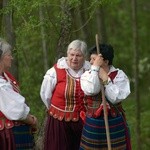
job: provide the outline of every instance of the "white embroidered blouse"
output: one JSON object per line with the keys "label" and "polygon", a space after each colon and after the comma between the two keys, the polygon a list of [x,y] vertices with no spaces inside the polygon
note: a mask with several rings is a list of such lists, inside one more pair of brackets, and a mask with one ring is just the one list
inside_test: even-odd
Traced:
{"label": "white embroidered blouse", "polygon": [[25,98],[21,95],[13,90],[13,88],[9,81],[6,81],[3,76],[0,76],[0,111],[10,120],[22,120],[26,119],[27,116],[30,110],[30,109],[25,103]]}
{"label": "white embroidered blouse", "polygon": [[[125,73],[122,70],[118,69],[117,69],[113,66],[111,66],[110,70],[108,74],[108,75],[112,72],[116,70],[118,70],[118,72],[116,76],[113,81],[112,83],[109,77],[109,81],[110,81],[108,85],[105,85],[105,95],[108,100],[114,104],[118,103],[127,98],[127,97],[130,93],[130,85],[129,80]],[[82,73],[81,80],[81,87],[83,91],[84,91],[86,95],[95,95],[99,93],[101,88],[100,79],[99,81],[98,72],[96,71],[91,71],[94,70],[95,66],[91,66],[91,70],[87,71],[83,74]]]}

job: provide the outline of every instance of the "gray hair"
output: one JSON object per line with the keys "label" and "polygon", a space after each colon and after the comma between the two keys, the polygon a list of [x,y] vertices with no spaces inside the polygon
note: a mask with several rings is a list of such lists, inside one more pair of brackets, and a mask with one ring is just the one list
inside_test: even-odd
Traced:
{"label": "gray hair", "polygon": [[68,46],[67,52],[68,54],[70,50],[80,50],[85,57],[87,53],[87,44],[83,41],[79,40],[75,40],[71,42]]}
{"label": "gray hair", "polygon": [[12,48],[10,44],[5,41],[4,39],[0,38],[0,57],[9,52],[11,52]]}

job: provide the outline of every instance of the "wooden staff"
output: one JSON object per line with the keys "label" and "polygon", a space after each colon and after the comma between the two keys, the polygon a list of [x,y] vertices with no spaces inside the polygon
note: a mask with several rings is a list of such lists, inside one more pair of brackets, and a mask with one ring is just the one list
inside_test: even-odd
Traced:
{"label": "wooden staff", "polygon": [[[101,85],[102,99],[104,114],[104,118],[106,130],[107,142],[108,150],[111,150],[111,146],[110,135],[109,129],[108,118],[106,105],[106,101],[105,97],[104,88],[102,81],[101,80]],[[101,53],[100,52],[99,45],[98,34],[96,34],[96,40],[97,54]]]}

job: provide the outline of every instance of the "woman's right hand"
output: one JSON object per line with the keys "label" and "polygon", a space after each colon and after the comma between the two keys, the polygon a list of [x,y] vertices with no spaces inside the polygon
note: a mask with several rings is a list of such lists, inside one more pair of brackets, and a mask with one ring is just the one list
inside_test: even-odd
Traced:
{"label": "woman's right hand", "polygon": [[37,130],[37,127],[38,123],[37,119],[34,115],[28,114],[27,118],[23,121],[25,123],[31,126],[31,127],[33,131],[34,134]]}
{"label": "woman's right hand", "polygon": [[31,132],[33,133],[37,133],[38,127],[37,129],[38,122],[37,118],[33,115],[29,115],[32,117],[33,121],[31,125]]}
{"label": "woman's right hand", "polygon": [[104,60],[101,54],[98,54],[95,59],[93,63],[94,66],[98,66],[101,67],[101,65],[102,65]]}

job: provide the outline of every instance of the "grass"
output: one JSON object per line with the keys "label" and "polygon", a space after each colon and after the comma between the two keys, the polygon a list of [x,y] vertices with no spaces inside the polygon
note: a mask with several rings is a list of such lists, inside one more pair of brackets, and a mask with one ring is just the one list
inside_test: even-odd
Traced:
{"label": "grass", "polygon": [[[150,148],[150,108],[150,100],[149,102],[150,97],[146,94],[140,97],[141,109],[141,116],[140,114],[141,119],[141,123],[140,127],[141,133],[140,140],[141,138],[141,149],[144,150],[149,150]],[[131,142],[133,150],[137,150],[136,135],[136,102],[132,94],[127,100],[123,102],[123,106],[126,112],[127,121],[129,125],[130,129],[131,137]]]}

